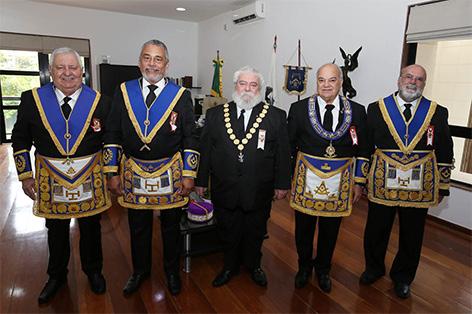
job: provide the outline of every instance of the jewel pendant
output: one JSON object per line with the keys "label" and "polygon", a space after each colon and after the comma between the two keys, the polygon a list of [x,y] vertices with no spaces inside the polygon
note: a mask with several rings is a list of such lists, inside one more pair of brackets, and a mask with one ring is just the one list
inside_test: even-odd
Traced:
{"label": "jewel pendant", "polygon": [[245,162],[244,161],[244,154],[240,151],[238,155],[238,161],[241,163]]}
{"label": "jewel pendant", "polygon": [[326,152],[325,157],[332,158],[336,157],[334,145],[333,147],[331,141],[330,144],[326,149]]}

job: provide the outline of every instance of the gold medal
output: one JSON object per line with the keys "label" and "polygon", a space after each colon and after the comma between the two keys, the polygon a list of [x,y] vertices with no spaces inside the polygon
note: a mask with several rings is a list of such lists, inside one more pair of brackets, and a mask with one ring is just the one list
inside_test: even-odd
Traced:
{"label": "gold medal", "polygon": [[231,127],[231,123],[226,123],[225,126],[226,128],[230,128]]}
{"label": "gold medal", "polygon": [[253,125],[254,128],[258,128],[259,127],[259,123],[255,122]]}
{"label": "gold medal", "polygon": [[224,117],[227,118],[229,118],[229,113],[224,113]]}
{"label": "gold medal", "polygon": [[233,132],[234,131],[230,128],[228,128],[227,131],[228,134],[232,134]]}
{"label": "gold medal", "polygon": [[244,145],[240,144],[237,146],[238,150],[242,151],[244,149]]}
{"label": "gold medal", "polygon": [[334,146],[333,148],[331,141],[330,144],[326,149],[325,151],[326,151],[325,157],[332,158],[336,157],[335,150]]}
{"label": "gold medal", "polygon": [[255,128],[251,128],[249,132],[251,133],[249,134],[253,134],[257,131],[256,130]]}
{"label": "gold medal", "polygon": [[[244,145],[246,145],[248,143],[248,139],[247,138],[243,138],[245,139],[242,139],[241,143]],[[239,147],[238,148],[239,150]]]}
{"label": "gold medal", "polygon": [[237,137],[233,134],[230,135],[230,140],[235,140],[236,138]]}
{"label": "gold medal", "polygon": [[224,119],[224,123],[225,121],[226,123],[230,122],[230,118],[228,117]]}
{"label": "gold medal", "polygon": [[259,116],[256,120],[257,123],[261,123],[262,121],[262,120]]}
{"label": "gold medal", "polygon": [[240,144],[240,140],[238,139],[236,139],[232,142],[236,145],[239,145]]}

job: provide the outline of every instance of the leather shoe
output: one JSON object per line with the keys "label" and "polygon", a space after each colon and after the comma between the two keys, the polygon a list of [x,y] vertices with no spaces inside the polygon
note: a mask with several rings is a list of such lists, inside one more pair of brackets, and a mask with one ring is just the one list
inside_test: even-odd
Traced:
{"label": "leather shoe", "polygon": [[229,270],[222,270],[215,278],[212,283],[212,284],[214,287],[218,287],[224,285],[229,282],[231,278],[235,275],[233,271]]}
{"label": "leather shoe", "polygon": [[410,287],[408,284],[399,282],[395,282],[394,285],[394,289],[395,293],[399,298],[406,299],[410,296]]}
{"label": "leather shoe", "polygon": [[251,276],[252,280],[258,285],[262,287],[268,286],[267,285],[267,279],[264,271],[263,271],[260,267],[253,270]]}
{"label": "leather shoe", "polygon": [[146,274],[135,274],[131,275],[126,284],[123,290],[124,295],[130,295],[138,290],[143,281],[147,279],[149,277],[149,273],[144,273]]}
{"label": "leather shoe", "polygon": [[40,294],[38,298],[38,302],[39,304],[43,304],[49,302],[50,298],[51,300],[57,292],[62,286],[66,281],[66,279],[58,279],[50,278],[45,285]]}
{"label": "leather shoe", "polygon": [[367,271],[364,271],[361,275],[359,281],[360,283],[364,285],[368,285],[372,284],[382,277],[384,275],[378,275],[371,273]]}
{"label": "leather shoe", "polygon": [[96,294],[103,294],[106,290],[106,283],[105,279],[101,273],[94,273],[90,275],[89,274],[88,278],[90,285],[92,291]]}
{"label": "leather shoe", "polygon": [[330,277],[328,274],[319,274],[318,276],[317,274],[318,284],[319,286],[322,291],[326,293],[329,293],[331,290],[332,285]]}
{"label": "leather shoe", "polygon": [[173,295],[177,295],[180,293],[181,289],[181,281],[180,277],[178,273],[174,274],[169,274],[167,277],[167,283],[168,289],[171,293]]}
{"label": "leather shoe", "polygon": [[299,270],[296,275],[295,278],[295,287],[298,288],[303,288],[308,282],[311,276],[311,272],[307,270]]}

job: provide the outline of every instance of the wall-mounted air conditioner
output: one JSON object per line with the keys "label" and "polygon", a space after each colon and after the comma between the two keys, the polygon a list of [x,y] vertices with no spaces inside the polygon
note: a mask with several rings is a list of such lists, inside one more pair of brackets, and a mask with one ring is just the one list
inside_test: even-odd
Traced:
{"label": "wall-mounted air conditioner", "polygon": [[232,11],[232,19],[234,24],[239,24],[248,23],[265,18],[265,5],[264,1],[259,1],[259,0],[247,6],[241,8],[237,10]]}

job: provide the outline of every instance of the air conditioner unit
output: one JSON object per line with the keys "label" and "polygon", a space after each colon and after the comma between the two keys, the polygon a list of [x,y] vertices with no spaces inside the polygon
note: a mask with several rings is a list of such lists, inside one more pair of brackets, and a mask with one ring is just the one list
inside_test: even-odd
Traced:
{"label": "air conditioner unit", "polygon": [[253,22],[265,18],[265,3],[262,1],[256,1],[249,5],[236,10],[232,11],[232,19],[234,24],[243,24]]}

